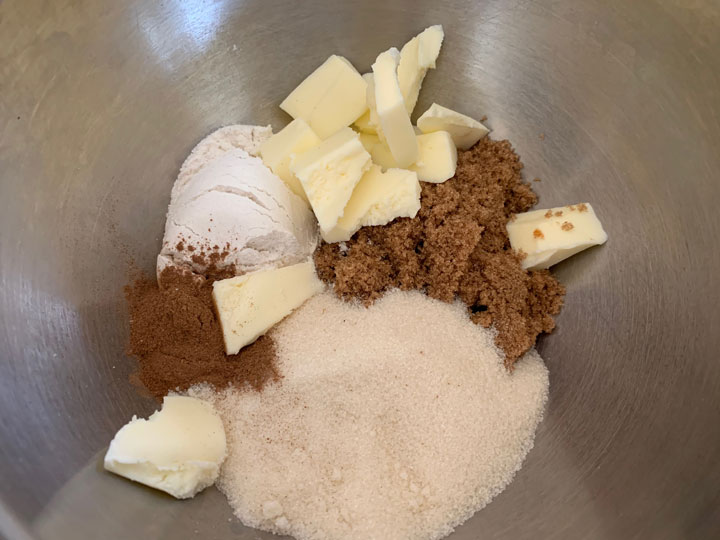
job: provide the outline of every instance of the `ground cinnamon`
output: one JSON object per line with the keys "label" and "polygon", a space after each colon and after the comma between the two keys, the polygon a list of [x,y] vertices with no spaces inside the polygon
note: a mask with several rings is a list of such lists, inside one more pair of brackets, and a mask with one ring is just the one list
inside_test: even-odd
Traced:
{"label": "ground cinnamon", "polygon": [[491,325],[497,329],[496,343],[505,353],[508,368],[533,345],[538,334],[553,331],[555,324],[552,316],[560,311],[565,289],[548,271],[524,271],[520,265],[521,258],[510,249],[506,225],[515,213],[527,211],[537,202],[537,197],[521,176],[522,164],[508,141],[494,141],[486,137],[471,149],[460,153],[455,177],[442,184],[422,183],[421,210],[414,219],[403,218],[384,226],[363,228],[344,244],[322,244],[315,253],[316,266],[321,279],[333,284],[336,294],[345,299],[361,299],[367,306],[391,288],[424,290],[432,297],[450,302],[459,297],[466,304],[474,321],[487,327]]}
{"label": "ground cinnamon", "polygon": [[135,376],[155,398],[161,398],[170,391],[186,389],[195,384],[205,382],[221,389],[229,384],[239,387],[245,386],[259,390],[269,381],[279,379],[276,363],[275,344],[269,336],[262,337],[236,355],[225,355],[222,333],[212,302],[212,281],[170,267],[164,269],[159,277],[160,287],[154,278],[142,277],[126,287],[125,294],[130,314],[130,337],[126,352],[138,359],[138,371]]}

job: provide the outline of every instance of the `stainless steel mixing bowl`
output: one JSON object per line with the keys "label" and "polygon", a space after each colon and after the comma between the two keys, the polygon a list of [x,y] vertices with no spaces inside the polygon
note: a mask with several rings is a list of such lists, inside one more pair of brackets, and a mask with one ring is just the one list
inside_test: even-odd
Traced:
{"label": "stainless steel mixing bowl", "polygon": [[510,138],[522,156],[543,206],[592,201],[610,236],[609,242],[556,267],[569,293],[555,333],[538,344],[551,372],[551,398],[533,450],[511,487],[454,534],[453,539],[701,539],[720,535],[720,297],[714,275],[720,266],[720,4],[712,0],[609,0],[407,1],[139,0],[0,0],[0,254],[2,310],[0,314],[0,531],[9,538],[106,539],[137,538],[272,538],[240,525],[215,489],[183,503],[100,471],[98,458],[115,431],[135,413],[146,414],[156,406],[127,383],[133,364],[122,352],[128,329],[121,292],[131,263],[152,272],[172,182],[184,157],[200,138],[227,122],[272,123],[277,128],[288,120],[276,106],[299,81],[331,53],[344,54],[366,71],[377,53],[434,23],[444,23],[447,36],[438,67],[427,78],[418,111],[435,101],[478,117],[487,114],[494,138]]}

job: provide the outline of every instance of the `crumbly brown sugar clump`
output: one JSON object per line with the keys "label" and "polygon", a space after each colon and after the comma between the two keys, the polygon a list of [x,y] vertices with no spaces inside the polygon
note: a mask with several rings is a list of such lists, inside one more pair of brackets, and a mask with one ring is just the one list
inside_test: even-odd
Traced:
{"label": "crumbly brown sugar clump", "polygon": [[221,328],[213,307],[211,281],[174,268],[165,268],[160,275],[160,284],[153,278],[141,278],[126,287],[125,293],[130,314],[130,337],[126,352],[138,360],[137,378],[155,398],[160,399],[170,391],[185,390],[194,384],[207,383],[219,389],[232,385],[239,388],[246,387],[259,390],[269,381],[278,379],[275,345],[271,337],[263,336],[236,355],[226,356]]}
{"label": "crumbly brown sugar clump", "polygon": [[369,305],[390,288],[425,290],[429,296],[448,302],[459,297],[469,308],[473,321],[485,327],[494,326],[497,331],[496,343],[505,353],[508,368],[533,345],[538,334],[552,331],[555,326],[554,317],[561,309],[565,288],[547,271],[524,271],[518,256],[511,250],[505,226],[513,214],[529,210],[537,201],[537,197],[521,176],[522,164],[508,141],[494,141],[486,137],[468,151],[459,153],[456,175],[443,184],[422,183],[421,210],[414,219],[403,218],[384,226],[363,228],[346,244],[322,244],[315,253],[315,262],[321,279],[334,285],[336,294],[346,300],[357,299]]}

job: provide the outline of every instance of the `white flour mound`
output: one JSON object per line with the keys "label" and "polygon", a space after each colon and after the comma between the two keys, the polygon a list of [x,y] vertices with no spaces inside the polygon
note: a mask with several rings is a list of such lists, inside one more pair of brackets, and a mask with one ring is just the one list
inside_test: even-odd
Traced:
{"label": "white flour mound", "polygon": [[294,264],[306,260],[315,249],[318,237],[316,220],[305,202],[294,194],[257,156],[260,144],[272,134],[271,127],[232,125],[218,130],[201,141],[186,160],[173,187],[161,251],[157,260],[158,277],[165,267],[174,266],[202,274],[207,271],[208,263],[213,263],[217,271],[232,269],[238,274]]}
{"label": "white flour mound", "polygon": [[517,364],[513,375],[504,370],[501,354],[493,343],[493,333],[470,322],[463,306],[442,303],[417,292],[392,292],[368,309],[341,302],[329,292],[314,297],[273,331],[279,352],[282,380],[258,393],[229,390],[218,394],[206,388],[194,388],[193,394],[214,402],[226,424],[229,452],[218,483],[243,524],[303,540],[339,539],[437,539],[445,536],[507,487],[533,445],[534,431],[541,420],[548,393],[548,373],[539,355],[533,349]]}
{"label": "white flour mound", "polygon": [[252,156],[259,157],[259,150],[262,143],[273,135],[271,125],[265,126],[243,125],[238,124],[226,126],[213,132],[200,141],[193,149],[182,165],[177,179],[172,189],[172,196],[173,200],[191,178],[205,165],[233,149],[242,149]]}

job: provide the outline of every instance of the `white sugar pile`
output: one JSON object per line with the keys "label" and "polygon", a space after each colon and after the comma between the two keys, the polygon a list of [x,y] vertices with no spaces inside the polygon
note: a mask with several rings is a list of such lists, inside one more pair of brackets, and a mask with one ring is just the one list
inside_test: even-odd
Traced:
{"label": "white sugar pile", "polygon": [[230,451],[218,484],[239,517],[247,525],[304,539],[434,539],[443,537],[485,505],[511,481],[533,443],[535,429],[541,419],[548,391],[548,374],[540,356],[531,350],[510,375],[502,366],[502,355],[494,346],[492,333],[470,322],[463,307],[434,301],[418,292],[391,292],[369,309],[342,303],[328,292],[314,298],[273,331],[279,348],[282,381],[259,393],[229,391],[218,395],[208,390],[194,390],[204,398],[213,400],[224,418]]}

